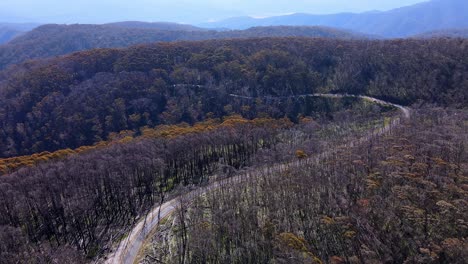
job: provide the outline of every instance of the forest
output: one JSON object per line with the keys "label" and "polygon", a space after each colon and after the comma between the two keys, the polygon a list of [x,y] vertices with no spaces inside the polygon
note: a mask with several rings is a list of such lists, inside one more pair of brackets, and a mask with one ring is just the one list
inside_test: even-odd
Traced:
{"label": "forest", "polygon": [[468,136],[467,111],[422,108],[414,111],[412,118],[389,134],[353,147],[344,148],[320,161],[304,163],[300,166],[289,166],[279,171],[257,170],[253,178],[244,173],[242,184],[228,185],[210,191],[200,196],[193,202],[180,198],[181,205],[173,216],[162,223],[139,263],[378,263],[465,263],[468,258],[467,244],[468,228],[467,184],[468,162],[467,150]]}
{"label": "forest", "polygon": [[[181,205],[171,217],[165,221],[142,255],[141,263],[462,263],[467,257],[468,213],[467,208],[468,132],[468,41],[463,39],[427,39],[373,40],[285,37],[218,40],[146,44],[125,48],[102,48],[73,53],[59,57],[27,61],[0,71],[0,242],[0,263],[79,263],[102,262],[129,233],[156,206],[177,198]],[[315,93],[363,95],[411,108],[411,115],[405,118],[393,105],[380,105],[374,101],[351,96],[341,98],[308,96]],[[184,199],[186,193],[238,176],[241,183],[215,189],[190,201]]]}
{"label": "forest", "polygon": [[141,136],[134,138],[125,137],[106,146],[24,167],[0,178],[0,240],[4,242],[0,247],[0,260],[9,263],[47,263],[51,261],[78,263],[85,262],[101,257],[112,248],[113,244],[124,237],[129,228],[156,204],[161,203],[184,192],[185,188],[206,184],[218,177],[229,177],[244,169],[287,161],[314,154],[339,145],[371,129],[379,128],[396,115],[394,110],[354,100],[344,105],[338,102],[330,117],[312,118],[303,117],[297,125],[286,119],[257,118],[250,120],[237,115],[205,121],[191,126],[184,124],[156,129],[146,129]]}
{"label": "forest", "polygon": [[[224,31],[208,30],[184,25],[161,23],[120,22],[102,25],[83,24],[69,25],[61,25],[51,24],[41,26],[14,39],[5,44],[0,46],[0,69],[32,59],[44,58],[68,54],[74,52],[98,48],[107,48],[128,47],[133,45],[156,42],[165,42],[197,40],[241,38],[268,37],[305,37],[347,39],[366,39],[371,37],[363,34],[328,27],[310,26],[290,26],[256,27],[244,30],[236,30]],[[2,32],[0,27],[0,38]]]}
{"label": "forest", "polygon": [[[70,148],[74,149],[108,140],[113,133],[129,130],[139,133],[142,127],[154,127],[159,125],[185,123],[192,124],[210,118],[217,118],[236,113],[250,119],[256,117],[289,118],[297,123],[299,113],[305,108],[305,116],[316,110],[326,113],[330,107],[326,100],[305,104],[297,100],[275,100],[271,97],[284,97],[319,92],[342,93],[367,95],[404,105],[412,104],[463,107],[467,105],[468,65],[468,41],[459,39],[401,40],[377,41],[289,38],[259,38],[255,39],[149,44],[123,49],[98,49],[76,53],[59,58],[26,62],[0,72],[0,157],[5,158]],[[232,100],[230,94],[258,97],[255,101]]]}
{"label": "forest", "polygon": [[439,38],[443,37],[456,38],[468,38],[468,29],[464,28],[462,29],[453,29],[439,30],[435,30],[427,32],[413,36],[415,38]]}
{"label": "forest", "polygon": [[48,0],[0,0],[0,264],[385,264],[468,264],[468,0],[301,0],[252,1],[176,0],[92,0],[70,1]]}

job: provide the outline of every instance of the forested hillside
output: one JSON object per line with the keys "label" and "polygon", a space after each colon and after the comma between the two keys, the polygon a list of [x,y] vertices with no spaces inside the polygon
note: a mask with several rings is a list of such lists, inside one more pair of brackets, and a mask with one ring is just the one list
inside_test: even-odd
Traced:
{"label": "forested hillside", "polygon": [[[282,97],[319,92],[336,92],[369,95],[400,104],[432,104],[455,107],[466,107],[468,94],[468,41],[456,39],[373,41],[290,38],[273,39],[223,40],[154,44],[133,47],[126,49],[97,49],[50,60],[30,62],[14,67],[1,73],[0,91],[0,157],[7,157],[90,145],[108,139],[111,133],[126,130],[139,131],[140,127],[184,122],[192,124],[210,117],[220,117],[235,113],[248,117],[265,116],[276,118],[287,116],[295,122],[302,110],[309,114],[317,110],[325,113],[330,107],[326,104],[304,104],[293,98],[276,102],[268,96]],[[260,98],[248,103],[232,100],[228,94],[248,95]]]}
{"label": "forested hillside", "polygon": [[461,28],[457,29],[449,29],[432,31],[416,35],[415,38],[441,38],[445,37],[454,38],[468,38],[468,28]]}
{"label": "forested hillside", "polygon": [[467,132],[467,112],[426,109],[414,112],[411,121],[389,135],[358,146],[344,148],[320,162],[287,167],[280,171],[259,170],[256,177],[245,178],[243,184],[225,186],[201,196],[194,202],[182,199],[182,205],[172,219],[163,223],[149,248],[142,255],[147,257],[140,263],[152,263],[156,260],[166,263],[317,263],[413,263],[428,264],[443,263],[464,264],[468,258],[467,243],[468,230],[467,189],[468,158],[466,148],[468,143]]}
{"label": "forested hillside", "polygon": [[119,22],[104,24],[108,26],[113,26],[123,28],[139,28],[154,29],[174,31],[206,31],[209,29],[206,29],[186,24],[182,24],[166,22],[150,22],[130,21],[122,21],[124,22]]}
{"label": "forested hillside", "polygon": [[186,40],[196,40],[264,37],[286,37],[291,36],[337,38],[348,39],[367,38],[364,35],[336,29],[324,27],[261,27],[244,30],[226,31],[210,31],[184,25],[175,24],[131,22],[122,22],[104,25],[44,25],[16,39],[5,45],[0,45],[0,69],[12,64],[20,63],[30,59],[51,57],[89,49],[98,48],[126,47],[137,44]]}
{"label": "forested hillside", "polygon": [[[227,116],[220,119],[209,119],[191,126],[184,124],[146,129],[137,137],[126,136],[107,145],[84,152],[29,165],[13,173],[0,177],[0,258],[3,263],[45,263],[53,261],[57,263],[76,263],[89,262],[109,251],[113,244],[125,238],[127,231],[154,206],[182,193],[187,186],[193,187],[209,183],[217,177],[229,177],[241,170],[298,159],[296,149],[301,148],[301,157],[313,155],[342,144],[372,130],[384,126],[395,114],[393,110],[351,98],[344,100],[327,99],[321,103],[329,104],[330,110],[326,116],[317,115],[314,119],[302,116],[297,126],[287,119],[257,118],[250,120],[237,115]],[[311,102],[301,102],[303,112]]]}
{"label": "forested hillside", "polygon": [[[10,22],[35,21],[66,24],[0,23],[0,264],[303,264],[468,264],[468,0],[429,0],[406,7],[399,1],[337,0],[292,1],[134,0],[91,1],[60,1],[0,0],[0,19]],[[389,10],[322,15],[300,13],[373,9]],[[197,26],[188,24],[248,14],[256,17],[239,17]],[[181,23],[137,21],[177,21]],[[267,14],[287,14],[271,17]]]}

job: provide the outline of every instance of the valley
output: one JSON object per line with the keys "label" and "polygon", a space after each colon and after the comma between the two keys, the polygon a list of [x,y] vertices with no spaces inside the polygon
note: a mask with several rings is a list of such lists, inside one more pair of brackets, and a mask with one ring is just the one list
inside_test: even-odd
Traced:
{"label": "valley", "polygon": [[190,264],[261,264],[265,263],[363,264],[398,263],[431,264],[465,264],[468,257],[468,9],[466,0],[300,1],[165,1],[128,0],[70,2],[18,0],[0,3],[0,63],[0,264]]}

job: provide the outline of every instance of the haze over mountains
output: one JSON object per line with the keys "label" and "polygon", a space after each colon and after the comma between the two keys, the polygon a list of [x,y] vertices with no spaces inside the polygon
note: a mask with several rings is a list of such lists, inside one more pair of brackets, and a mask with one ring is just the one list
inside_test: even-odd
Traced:
{"label": "haze over mountains", "polygon": [[413,36],[416,38],[437,38],[441,37],[458,38],[468,38],[468,28],[462,28],[458,29],[452,29],[436,30],[427,32]]}
{"label": "haze over mountains", "polygon": [[[336,28],[353,32],[354,36],[358,32],[368,36],[387,38],[409,37],[426,35],[433,36],[463,37],[466,35],[452,32],[462,30],[468,27],[468,1],[462,0],[434,0],[383,12],[377,11],[372,11],[361,13],[341,13],[326,15],[317,15],[302,13],[296,13],[289,15],[269,17],[265,18],[239,17],[230,18],[216,22],[204,23],[197,26],[167,22],[156,22],[150,23],[135,21],[130,21],[111,23],[100,25],[126,29],[137,28],[141,30],[155,30],[195,32],[204,32],[207,36],[188,36],[173,38],[168,40],[194,40],[227,37],[234,35],[239,35],[239,32],[233,32],[219,36],[214,36],[215,32],[206,33],[210,30],[223,31],[248,29],[252,27],[279,26],[322,26]],[[5,43],[27,31],[36,27],[40,24],[24,24],[0,23],[0,44]],[[148,41],[165,41],[165,37],[152,37]],[[299,34],[295,32],[286,34],[286,36],[304,36],[303,32]],[[71,30],[63,26],[62,30]],[[273,36],[285,36],[279,35],[273,32]],[[326,34],[318,35],[327,38]],[[439,32],[433,35],[429,32]],[[133,43],[140,43],[139,39]],[[108,35],[104,33],[103,39]],[[305,36],[312,36],[309,34],[305,34]]]}
{"label": "haze over mountains", "polygon": [[431,1],[383,12],[374,11],[357,14],[351,13],[343,13],[327,15],[317,15],[298,13],[289,15],[264,18],[242,17],[231,18],[216,22],[202,24],[199,26],[218,28],[243,29],[255,26],[296,25],[320,25],[347,29],[373,35],[377,35],[387,37],[405,37],[418,34],[429,31],[442,29],[463,28],[468,27],[468,1],[464,0],[433,0]]}
{"label": "haze over mountains", "polygon": [[51,57],[88,49],[122,47],[145,43],[218,39],[264,37],[314,37],[344,39],[365,39],[407,37],[417,38],[448,37],[467,38],[468,28],[468,1],[460,0],[435,0],[384,12],[375,11],[359,14],[345,13],[330,15],[320,15],[298,14],[260,19],[245,17],[233,18],[213,23],[209,23],[198,26],[166,22],[151,22],[127,21],[96,25],[87,24],[59,25],[53,24],[41,26],[33,30],[38,24],[24,24],[0,23],[0,49],[0,69],[12,64],[20,63],[30,59]]}
{"label": "haze over mountains", "polygon": [[[466,264],[468,235],[468,25],[466,0],[436,0],[394,10],[316,16],[303,13],[359,12],[379,8],[385,10],[426,0],[222,0],[90,0],[70,1],[48,0],[2,0],[0,6],[0,30],[0,78],[0,264],[89,263],[228,263],[355,264],[359,263]],[[261,19],[242,17],[198,26],[193,17],[225,18],[245,15],[284,15]],[[185,21],[193,24],[143,21]],[[11,24],[31,21],[45,24]],[[36,19],[17,19],[25,15]]]}
{"label": "haze over mountains", "polygon": [[47,25],[41,26],[15,39],[4,45],[0,45],[0,69],[11,64],[20,63],[29,59],[42,58],[63,55],[68,53],[90,49],[99,48],[128,47],[132,45],[155,42],[167,42],[187,40],[197,40],[265,37],[317,37],[339,39],[352,39],[367,38],[364,35],[347,31],[324,27],[310,27],[306,26],[300,27],[281,26],[273,27],[260,27],[243,30],[223,31],[205,30],[186,25],[163,23],[124,22],[105,25]]}
{"label": "haze over mountains", "polygon": [[29,31],[38,26],[38,24],[30,23],[0,23],[0,44],[2,44],[20,35],[25,32]]}
{"label": "haze over mountains", "polygon": [[174,31],[205,31],[209,30],[209,29],[198,27],[192,25],[176,23],[166,22],[151,22],[131,21],[125,21],[121,22],[117,22],[105,24],[103,25],[112,26],[123,28],[129,28],[152,29],[167,30]]}

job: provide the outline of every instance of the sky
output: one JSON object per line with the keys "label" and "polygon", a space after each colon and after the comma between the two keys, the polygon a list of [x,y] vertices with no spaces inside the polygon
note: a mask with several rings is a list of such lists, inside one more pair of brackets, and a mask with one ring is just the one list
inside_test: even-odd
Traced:
{"label": "sky", "polygon": [[315,14],[326,14],[342,12],[362,12],[376,10],[383,11],[403,6],[411,5],[426,0],[77,0],[0,0],[0,22],[28,22],[51,23],[101,23],[131,20],[154,22],[159,21],[165,21],[194,24],[219,20],[230,17],[241,16],[265,17],[299,12]]}

